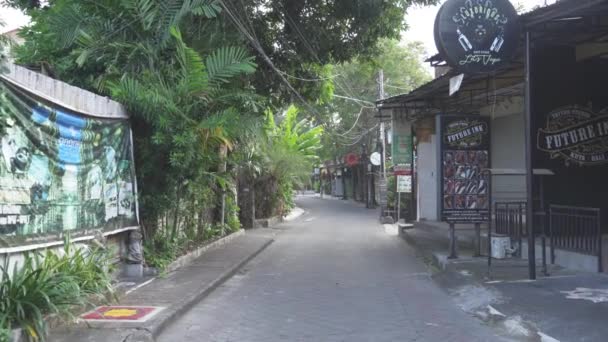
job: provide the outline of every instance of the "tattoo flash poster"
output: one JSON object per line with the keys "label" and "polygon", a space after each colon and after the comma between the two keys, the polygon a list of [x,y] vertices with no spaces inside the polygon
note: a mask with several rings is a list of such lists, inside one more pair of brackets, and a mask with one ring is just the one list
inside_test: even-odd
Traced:
{"label": "tattoo flash poster", "polygon": [[88,117],[69,111],[51,103],[43,101],[8,83],[0,81],[0,241],[11,241],[11,237],[39,235],[94,229],[109,230],[137,226],[135,183],[134,168],[131,151],[130,126],[127,120],[112,120]]}
{"label": "tattoo flash poster", "polygon": [[487,173],[482,172],[490,167],[490,127],[488,119],[480,116],[450,116],[439,117],[439,123],[442,140],[441,146],[442,184],[442,219],[447,222],[464,223],[474,223],[487,222],[489,218],[489,181]]}

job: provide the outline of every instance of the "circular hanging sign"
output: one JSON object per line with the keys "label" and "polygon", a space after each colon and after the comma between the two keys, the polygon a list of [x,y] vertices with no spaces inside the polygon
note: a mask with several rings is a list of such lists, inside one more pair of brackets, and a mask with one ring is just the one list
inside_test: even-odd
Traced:
{"label": "circular hanging sign", "polygon": [[370,159],[371,164],[375,166],[380,166],[381,164],[381,158],[382,158],[380,153],[379,152],[375,152],[371,154]]}
{"label": "circular hanging sign", "polygon": [[435,42],[439,52],[450,66],[463,73],[486,73],[499,69],[509,62],[518,46],[520,35],[520,29],[518,15],[515,9],[509,0],[448,0],[440,9],[435,22]]}
{"label": "circular hanging sign", "polygon": [[359,156],[355,154],[351,153],[345,156],[345,161],[347,165],[351,167],[357,165],[359,162]]}

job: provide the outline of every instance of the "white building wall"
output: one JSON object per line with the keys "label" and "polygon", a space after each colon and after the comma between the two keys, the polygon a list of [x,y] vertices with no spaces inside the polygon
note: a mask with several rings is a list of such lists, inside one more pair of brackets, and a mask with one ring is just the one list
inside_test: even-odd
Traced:
{"label": "white building wall", "polygon": [[[497,106],[493,107],[487,107],[482,109],[482,115],[492,115],[493,119],[491,122],[491,150],[492,168],[497,169],[516,169],[525,170],[525,128],[523,110],[523,101],[518,98],[508,102],[504,102]],[[492,185],[493,201],[512,201],[525,200],[526,196],[525,175],[519,176],[493,176]]]}
{"label": "white building wall", "polygon": [[438,151],[436,135],[431,135],[431,142],[419,142],[417,149],[417,186],[418,196],[417,195],[418,220],[438,221],[438,201],[437,197],[438,185],[437,151]]}
{"label": "white building wall", "polygon": [[344,196],[344,192],[342,176],[336,176],[335,180],[334,181],[334,196],[338,197],[342,197]]}
{"label": "white building wall", "polygon": [[[492,168],[499,169],[516,169],[525,170],[525,137],[523,109],[523,99],[519,98],[512,99],[490,106],[481,109],[481,115],[492,117],[491,124],[491,150]],[[438,193],[440,184],[438,158],[439,149],[437,135],[433,134],[430,141],[419,141],[417,149],[417,214],[419,220],[436,221],[440,219],[438,215],[439,203]],[[525,200],[526,189],[525,184],[525,175],[520,176],[494,176],[492,185],[493,201],[512,201]]]}

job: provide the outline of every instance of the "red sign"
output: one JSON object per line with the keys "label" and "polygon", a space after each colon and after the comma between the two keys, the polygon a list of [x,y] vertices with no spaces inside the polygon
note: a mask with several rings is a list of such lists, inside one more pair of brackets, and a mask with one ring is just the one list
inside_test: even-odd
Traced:
{"label": "red sign", "polygon": [[349,153],[351,154],[347,154],[344,159],[345,159],[346,164],[351,167],[359,164],[359,156],[353,153]]}
{"label": "red sign", "polygon": [[392,173],[397,176],[411,176],[412,174],[412,170],[396,170]]}

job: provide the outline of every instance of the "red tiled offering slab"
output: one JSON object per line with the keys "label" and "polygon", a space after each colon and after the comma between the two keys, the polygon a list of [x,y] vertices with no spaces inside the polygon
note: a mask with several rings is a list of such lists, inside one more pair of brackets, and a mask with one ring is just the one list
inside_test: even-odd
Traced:
{"label": "red tiled offering slab", "polygon": [[143,322],[147,320],[163,309],[162,307],[138,306],[101,306],[96,308],[96,309],[81,316],[82,319],[89,321],[114,321],[137,322]]}

